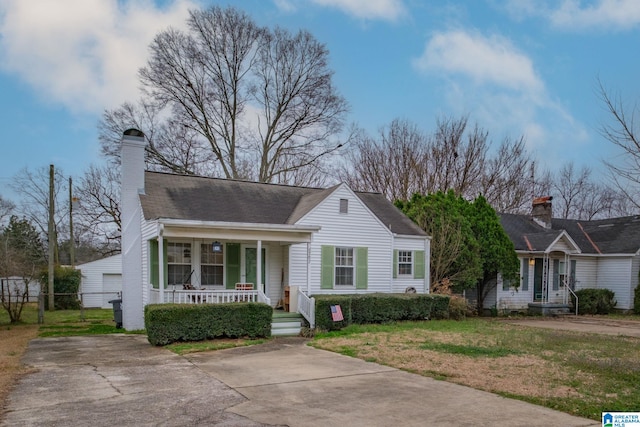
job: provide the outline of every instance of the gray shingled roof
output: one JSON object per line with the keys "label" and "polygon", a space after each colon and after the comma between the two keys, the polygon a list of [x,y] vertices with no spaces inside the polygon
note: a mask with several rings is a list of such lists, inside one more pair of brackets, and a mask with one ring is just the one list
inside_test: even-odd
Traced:
{"label": "gray shingled roof", "polygon": [[[140,196],[144,217],[148,220],[160,218],[203,221],[272,224],[294,224],[334,191],[336,187],[325,189],[279,185],[193,176],[178,175],[155,172],[145,172],[145,194]],[[381,222],[395,234],[426,236],[424,232],[392,204],[379,193],[355,193]]]}
{"label": "gray shingled roof", "polygon": [[590,221],[559,219],[552,219],[552,226],[551,230],[544,228],[533,221],[529,215],[500,214],[501,224],[514,244],[516,250],[526,251],[531,250],[526,243],[527,239],[535,251],[544,251],[563,230],[576,242],[582,253],[589,254],[629,254],[636,253],[640,248],[640,216],[636,216]]}

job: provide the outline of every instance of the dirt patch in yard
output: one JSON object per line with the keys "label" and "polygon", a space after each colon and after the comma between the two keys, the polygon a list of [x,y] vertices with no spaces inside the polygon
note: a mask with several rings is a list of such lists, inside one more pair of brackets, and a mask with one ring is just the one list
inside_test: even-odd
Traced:
{"label": "dirt patch in yard", "polygon": [[37,336],[38,330],[38,325],[19,325],[15,326],[0,326],[0,414],[5,405],[6,399],[12,387],[20,377],[22,375],[28,372],[28,369],[22,365],[21,359],[25,352],[29,341]]}

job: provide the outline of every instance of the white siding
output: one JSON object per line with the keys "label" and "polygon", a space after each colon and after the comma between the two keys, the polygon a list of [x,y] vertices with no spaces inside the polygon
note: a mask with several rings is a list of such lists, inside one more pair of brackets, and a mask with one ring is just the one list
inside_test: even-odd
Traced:
{"label": "white siding", "polygon": [[551,251],[558,251],[568,253],[574,252],[574,248],[570,246],[569,245],[565,237],[563,237],[555,243],[551,248]]}
{"label": "white siding", "polygon": [[157,239],[157,221],[146,221],[142,219],[141,233],[142,237],[141,241],[142,249],[141,247],[142,261],[142,281],[141,285],[143,288],[143,305],[147,305],[149,302],[149,290],[151,286],[150,284],[149,269],[149,239]]}
{"label": "white siding", "polygon": [[[415,279],[411,276],[404,276],[398,275],[398,277],[392,279],[392,283],[391,292],[402,293],[409,287],[414,287],[418,293],[425,293],[429,290],[426,282],[428,275],[428,269],[429,267],[428,260],[425,260],[425,279]],[[427,257],[427,252],[425,249],[425,240],[421,239],[409,238],[400,236],[396,236],[393,240],[393,249],[401,251],[424,251]],[[393,251],[392,253],[392,269],[393,267]],[[415,267],[415,258],[413,261]]]}
{"label": "white siding", "polygon": [[[503,284],[501,275],[498,276],[498,282],[495,291],[490,294],[492,298],[485,299],[484,308],[490,308],[495,304],[497,309],[508,312],[512,310],[526,310],[529,303],[533,301],[534,267],[526,263],[524,267],[528,269],[528,289],[524,291],[522,282],[516,291],[516,287],[511,287],[507,290],[503,290]],[[523,268],[522,258],[519,258],[520,271],[519,276],[523,278],[522,266]]]}
{"label": "white siding", "polygon": [[598,281],[597,288],[605,288],[614,292],[617,302],[616,309],[621,309],[625,310],[633,308],[633,301],[630,297],[629,290],[631,286],[632,258],[628,257],[604,258],[599,259],[598,268]]}
{"label": "white siding", "polygon": [[[324,293],[328,294],[343,293],[356,293],[355,287],[347,287],[335,289],[320,289],[321,247],[325,245],[351,247],[368,247],[368,286],[366,292],[389,292],[392,272],[392,235],[363,204],[358,197],[345,186],[341,185],[315,208],[297,223],[303,225],[321,225],[321,230],[314,235],[311,247],[311,294]],[[290,256],[290,270],[291,284],[306,283],[306,245],[296,245],[291,247]],[[340,199],[348,199],[348,214],[339,213]]]}
{"label": "white siding", "polygon": [[[117,297],[117,292],[122,292],[122,259],[121,255],[115,255],[110,257],[79,265],[75,268],[81,271],[81,283],[80,290],[84,307],[89,308],[110,308],[111,306],[108,301]],[[106,278],[107,287],[105,289],[105,276]]]}
{"label": "white siding", "polygon": [[593,257],[581,257],[583,258],[573,257],[576,261],[576,279],[575,288],[576,290],[588,288],[596,288],[598,281],[598,268],[599,258]]}

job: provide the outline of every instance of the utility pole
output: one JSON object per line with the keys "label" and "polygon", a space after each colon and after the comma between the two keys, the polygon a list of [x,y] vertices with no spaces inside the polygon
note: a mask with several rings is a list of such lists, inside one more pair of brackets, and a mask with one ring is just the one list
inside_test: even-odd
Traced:
{"label": "utility pole", "polygon": [[70,262],[72,269],[75,265],[75,246],[73,230],[73,208],[72,185],[72,179],[73,178],[69,177],[69,213],[70,243]]}
{"label": "utility pole", "polygon": [[50,164],[49,185],[49,210],[48,233],[48,296],[49,310],[54,311],[54,268],[55,242],[54,219],[54,165]]}

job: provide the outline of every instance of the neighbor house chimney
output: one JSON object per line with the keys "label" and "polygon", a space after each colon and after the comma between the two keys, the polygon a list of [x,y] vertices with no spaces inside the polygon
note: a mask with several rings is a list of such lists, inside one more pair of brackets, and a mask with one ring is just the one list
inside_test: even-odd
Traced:
{"label": "neighbor house chimney", "polygon": [[551,229],[552,221],[552,204],[551,202],[553,197],[549,196],[533,198],[532,211],[531,215],[533,220],[538,224],[547,229]]}
{"label": "neighbor house chimney", "polygon": [[136,129],[129,129],[124,132],[121,145],[121,243],[122,265],[122,291],[123,327],[128,330],[137,330],[144,329],[143,304],[142,262],[141,219],[141,209],[139,194],[144,192],[144,163],[145,141],[144,134]]}

